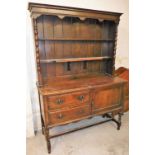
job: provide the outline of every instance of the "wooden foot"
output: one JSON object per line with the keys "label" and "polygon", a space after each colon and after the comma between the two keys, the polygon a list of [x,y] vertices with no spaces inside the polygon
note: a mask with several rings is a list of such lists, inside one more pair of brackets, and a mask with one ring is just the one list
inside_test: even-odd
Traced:
{"label": "wooden foot", "polygon": [[48,152],[50,155],[51,151],[51,147],[50,140],[47,140],[47,146]]}
{"label": "wooden foot", "polygon": [[115,113],[107,114],[109,113],[102,115],[102,117],[107,117],[105,118],[111,119],[111,121],[115,122],[117,125],[117,130],[120,130],[121,124],[121,119],[122,113],[118,113],[118,120],[115,119]]}
{"label": "wooden foot", "polygon": [[44,130],[45,130],[43,126],[42,127],[42,133],[44,136]]}
{"label": "wooden foot", "polygon": [[48,153],[51,153],[51,146],[49,134],[49,129],[45,128],[45,134],[44,132],[47,144],[47,147]]}
{"label": "wooden foot", "polygon": [[118,123],[117,128],[117,130],[120,130],[121,125]]}
{"label": "wooden foot", "polygon": [[121,118],[122,114],[120,113],[118,113],[118,119],[117,130],[120,130],[121,124]]}

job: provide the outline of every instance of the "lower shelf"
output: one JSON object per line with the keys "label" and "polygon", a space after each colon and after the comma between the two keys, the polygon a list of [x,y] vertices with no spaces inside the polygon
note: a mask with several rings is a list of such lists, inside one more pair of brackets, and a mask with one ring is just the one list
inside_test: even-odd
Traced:
{"label": "lower shelf", "polygon": [[67,58],[63,59],[65,58],[59,59],[52,59],[40,60],[41,63],[51,63],[56,62],[57,63],[72,62],[87,61],[94,61],[107,59],[111,59],[112,58],[108,56],[105,56],[101,57],[90,57],[76,58]]}
{"label": "lower shelf", "polygon": [[66,134],[70,133],[83,129],[91,127],[97,125],[111,121],[113,121],[113,119],[111,118],[109,118],[107,119],[103,121],[102,121],[92,124],[84,126],[81,126],[74,129],[72,129],[65,131],[62,132],[54,135],[50,135],[49,139],[50,138],[52,138],[60,136]]}

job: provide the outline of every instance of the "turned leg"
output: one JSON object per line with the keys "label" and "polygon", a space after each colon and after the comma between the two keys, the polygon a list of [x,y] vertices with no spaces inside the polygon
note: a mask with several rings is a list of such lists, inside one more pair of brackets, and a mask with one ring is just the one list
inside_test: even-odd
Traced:
{"label": "turned leg", "polygon": [[117,130],[120,130],[121,124],[121,118],[122,114],[120,113],[118,113],[118,119]]}
{"label": "turned leg", "polygon": [[44,122],[42,115],[41,116],[42,129],[42,133],[44,136],[44,131],[45,127]]}
{"label": "turned leg", "polygon": [[44,121],[42,116],[41,105],[40,95],[38,91],[39,99],[40,110],[41,118],[42,129],[42,133],[44,136],[44,132],[45,126]]}
{"label": "turned leg", "polygon": [[47,128],[45,128],[45,136],[47,144],[48,153],[51,153],[51,147],[49,135],[49,129]]}
{"label": "turned leg", "polygon": [[124,114],[120,112],[118,114],[118,120],[115,119],[115,114],[117,113],[113,112],[111,114],[107,114],[109,113],[102,115],[103,118],[109,118],[110,119],[117,124],[117,130],[120,130],[121,124],[121,116]]}
{"label": "turned leg", "polygon": [[111,115],[114,120],[115,117],[115,112],[112,112],[112,115]]}

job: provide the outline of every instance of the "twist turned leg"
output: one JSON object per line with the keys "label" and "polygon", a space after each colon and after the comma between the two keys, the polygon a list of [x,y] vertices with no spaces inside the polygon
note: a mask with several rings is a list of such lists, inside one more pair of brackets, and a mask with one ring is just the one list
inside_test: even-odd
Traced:
{"label": "twist turned leg", "polygon": [[112,118],[115,119],[115,114],[116,116],[115,112],[112,112]]}
{"label": "twist turned leg", "polygon": [[51,151],[51,147],[50,140],[47,140],[47,146],[48,152],[50,155]]}
{"label": "twist turned leg", "polygon": [[117,130],[120,130],[121,124],[121,118],[122,114],[120,113],[118,113],[118,125],[117,123],[118,127],[117,125]]}
{"label": "twist turned leg", "polygon": [[115,117],[116,113],[114,112],[110,113],[112,114],[107,114],[109,113],[102,115],[103,118],[107,118],[116,123],[117,125],[117,130],[120,130],[121,124],[121,116],[124,114],[120,112],[118,114],[118,120],[115,119]]}
{"label": "twist turned leg", "polygon": [[44,126],[44,121],[42,116],[41,114],[41,118],[42,128],[42,133],[44,136],[45,124]]}
{"label": "twist turned leg", "polygon": [[45,136],[47,144],[48,153],[51,153],[51,147],[49,135],[49,129],[45,128]]}

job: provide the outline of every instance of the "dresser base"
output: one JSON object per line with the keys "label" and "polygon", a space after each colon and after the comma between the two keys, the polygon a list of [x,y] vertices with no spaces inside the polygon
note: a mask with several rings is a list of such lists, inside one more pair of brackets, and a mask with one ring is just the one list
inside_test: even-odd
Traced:
{"label": "dresser base", "polygon": [[115,122],[117,126],[117,130],[120,130],[121,124],[121,119],[122,113],[118,113],[118,119],[115,119],[113,113],[109,114],[110,113],[107,113],[101,116],[104,118],[106,118],[106,120],[95,123],[85,126],[81,126],[74,129],[69,130],[61,132],[57,134],[53,135],[49,135],[49,130],[51,129],[47,128],[42,128],[42,131],[45,136],[47,144],[48,153],[51,153],[51,148],[50,139],[56,137],[71,133],[76,131],[90,127],[104,123],[111,121]]}

